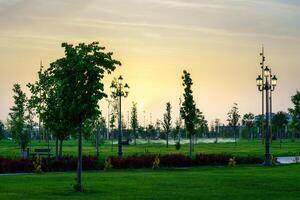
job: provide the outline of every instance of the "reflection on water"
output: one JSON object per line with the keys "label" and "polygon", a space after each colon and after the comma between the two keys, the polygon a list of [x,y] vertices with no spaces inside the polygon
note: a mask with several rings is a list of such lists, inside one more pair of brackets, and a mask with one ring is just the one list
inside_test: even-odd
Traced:
{"label": "reflection on water", "polygon": [[[202,138],[197,140],[197,143],[215,143],[216,139],[214,138]],[[233,143],[234,141],[234,139],[228,138],[218,138],[217,143]],[[149,143],[152,144],[166,144],[166,140],[160,139],[156,140],[150,140]],[[137,144],[147,144],[148,142],[148,140],[144,139],[137,139]],[[189,139],[181,139],[180,142],[182,144],[189,144]],[[177,140],[170,139],[169,142],[170,145],[174,145],[176,144]],[[116,144],[119,142],[117,141],[112,142],[115,144]],[[133,138],[131,143],[135,142],[134,141]]]}
{"label": "reflection on water", "polygon": [[277,157],[277,161],[281,164],[286,164],[299,163],[300,161],[300,156],[288,156],[284,157]]}

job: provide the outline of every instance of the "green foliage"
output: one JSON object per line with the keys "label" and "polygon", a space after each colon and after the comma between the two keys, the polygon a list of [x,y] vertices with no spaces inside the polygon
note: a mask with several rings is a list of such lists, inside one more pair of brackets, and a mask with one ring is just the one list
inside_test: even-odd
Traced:
{"label": "green foliage", "polygon": [[167,143],[167,148],[168,146],[168,139],[171,128],[172,123],[171,110],[172,108],[170,102],[167,102],[166,105],[166,111],[163,116],[163,121],[162,126],[163,124],[164,131],[166,135]]}
{"label": "green foliage", "polygon": [[248,138],[250,139],[252,132],[253,134],[253,129],[255,125],[255,115],[252,113],[248,113],[244,114],[244,115],[242,119],[242,123],[245,127],[246,125],[247,130],[249,134]]}
{"label": "green foliage", "polygon": [[233,127],[237,127],[240,117],[238,107],[237,108],[238,104],[236,103],[234,103],[234,104],[230,110],[227,115],[228,115],[228,120],[227,118],[228,124],[229,126]]}
{"label": "green foliage", "polygon": [[292,129],[296,132],[300,132],[300,93],[298,90],[295,95],[291,97],[291,100],[294,105],[294,107],[289,109],[289,111],[292,115],[292,120],[291,125]]}
{"label": "green foliage", "polygon": [[195,127],[197,112],[196,106],[193,97],[193,92],[191,88],[191,87],[193,84],[190,74],[185,70],[184,69],[182,78],[183,82],[182,84],[184,88],[184,95],[183,93],[184,100],[180,109],[180,113],[183,120],[184,119],[186,129],[188,133],[190,139],[190,143],[189,154],[190,158],[192,158],[192,137],[195,133]]}
{"label": "green foliage", "polygon": [[63,42],[62,46],[65,50],[65,56],[51,64],[50,71],[61,84],[59,85],[58,90],[60,96],[61,102],[64,106],[62,107],[64,116],[74,127],[78,127],[86,120],[95,116],[100,113],[98,104],[99,100],[107,96],[104,92],[104,85],[102,81],[105,72],[111,73],[116,67],[116,65],[122,64],[118,61],[112,59],[112,52],[106,53],[102,51],[106,48],[98,46],[97,42],[89,44],[80,43],[77,47]]}
{"label": "green foliage", "polygon": [[0,121],[0,140],[4,138],[5,129],[4,125],[2,121]]}
{"label": "green foliage", "polygon": [[165,134],[169,134],[171,127],[172,121],[171,114],[171,110],[172,108],[170,102],[167,102],[166,105],[166,111],[163,116],[163,125],[162,123],[165,132],[167,133]]}
{"label": "green foliage", "polygon": [[205,132],[207,132],[208,128],[207,120],[206,120],[204,115],[203,114],[200,110],[200,109],[197,108],[196,111],[195,126],[195,128],[197,132],[198,133],[202,135]]}
{"label": "green foliage", "polygon": [[131,115],[130,123],[131,125],[132,133],[133,131],[134,141],[134,142],[136,146],[137,130],[139,126],[138,119],[137,108],[137,104],[136,102],[132,102]]}
{"label": "green foliage", "polygon": [[26,108],[26,97],[25,93],[21,90],[21,86],[18,84],[14,84],[13,90],[14,94],[13,99],[14,97],[14,105],[11,109],[10,107],[11,112],[9,113],[10,119],[10,126],[13,138],[19,145],[23,152],[26,148],[30,140],[29,132],[24,128],[26,128],[26,124],[25,120],[26,120],[25,116]]}
{"label": "green foliage", "polygon": [[273,127],[280,130],[284,127],[283,126],[288,124],[288,114],[282,111],[280,111],[276,113],[272,118],[271,122]]}
{"label": "green foliage", "polygon": [[185,70],[184,69],[182,78],[183,82],[182,84],[184,88],[184,92],[183,97],[184,95],[184,100],[181,107],[180,112],[182,119],[184,119],[185,125],[189,135],[190,135],[190,138],[194,133],[195,135],[195,131],[196,111],[196,106],[193,97],[193,93],[192,88],[191,88],[193,84],[190,74]]}

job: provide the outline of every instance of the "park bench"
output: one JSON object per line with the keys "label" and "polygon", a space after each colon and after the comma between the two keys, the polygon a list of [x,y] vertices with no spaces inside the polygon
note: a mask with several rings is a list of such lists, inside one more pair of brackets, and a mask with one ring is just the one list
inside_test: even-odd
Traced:
{"label": "park bench", "polygon": [[35,151],[29,155],[33,156],[31,157],[37,157],[48,156],[52,155],[51,153],[51,149],[47,148],[38,148],[33,150]]}

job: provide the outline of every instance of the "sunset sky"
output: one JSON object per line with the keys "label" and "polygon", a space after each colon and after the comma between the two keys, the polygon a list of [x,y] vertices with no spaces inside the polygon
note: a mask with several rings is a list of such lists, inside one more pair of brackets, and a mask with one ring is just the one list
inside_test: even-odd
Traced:
{"label": "sunset sky", "polygon": [[[63,49],[59,46],[63,42],[73,43],[98,41],[110,51],[114,52],[114,58],[122,62],[122,66],[113,73],[105,78],[106,92],[109,92],[109,84],[113,78],[122,74],[125,80],[131,87],[129,97],[124,100],[124,114],[128,111],[132,101],[138,102],[140,118],[144,109],[147,117],[152,113],[153,122],[158,118],[162,118],[166,102],[170,101],[173,108],[172,112],[174,120],[178,115],[178,104],[183,92],[181,77],[184,68],[192,74],[194,95],[197,105],[209,121],[219,117],[222,123],[226,123],[226,114],[234,102],[238,103],[241,115],[247,112],[259,113],[261,109],[261,99],[255,83],[255,79],[260,71],[259,67],[261,46],[265,45],[266,62],[278,77],[278,86],[274,93],[273,111],[286,110],[291,106],[290,98],[300,86],[300,2],[296,0],[283,1],[231,0],[96,0],[0,0],[0,120],[6,120],[13,101],[12,85],[19,82],[27,92],[26,83],[36,81],[40,60],[42,60],[45,66],[63,56]],[[107,103],[103,100],[101,107],[106,117]]]}

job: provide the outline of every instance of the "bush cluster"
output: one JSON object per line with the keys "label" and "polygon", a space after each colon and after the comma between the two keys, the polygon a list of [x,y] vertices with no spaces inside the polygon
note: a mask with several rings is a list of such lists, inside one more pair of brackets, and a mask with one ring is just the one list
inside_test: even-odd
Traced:
{"label": "bush cluster", "polygon": [[4,158],[0,158],[0,173],[12,173],[27,172],[31,172],[34,170],[34,166],[32,161],[27,159],[18,159]]}
{"label": "bush cluster", "polygon": [[[39,171],[45,172],[50,171],[73,171],[77,169],[77,158],[75,157],[70,156],[66,156],[61,159],[57,160],[54,158],[47,159],[49,158],[43,158],[39,161],[38,165]],[[27,159],[20,159],[4,158],[0,158],[0,173],[12,173],[27,172],[31,172],[35,171],[37,167],[37,163],[36,159],[31,160]],[[100,170],[104,168],[104,164],[95,156],[83,156],[83,170]]]}
{"label": "bush cluster", "polygon": [[[174,154],[156,155],[147,154],[143,155],[132,155],[122,159],[120,159],[117,157],[109,157],[108,160],[110,161],[109,168],[119,169],[136,168],[153,168],[154,162],[159,160],[159,167],[181,167],[204,166],[217,166],[215,165],[223,166],[228,165],[230,159],[234,156],[223,154],[198,154],[192,159],[185,155],[181,154]],[[57,160],[54,158],[44,158],[39,161],[38,165],[39,169],[43,172],[52,171],[75,171],[77,168],[77,158],[72,156],[66,156],[61,159]],[[35,171],[37,167],[34,165],[37,165],[36,160],[17,159],[7,158],[0,158],[0,173],[10,173],[27,172],[31,172]],[[83,156],[83,170],[103,170],[105,167],[105,163],[96,156]],[[263,158],[253,157],[235,157],[235,162],[238,164],[259,164],[263,162]]]}
{"label": "bush cluster", "polygon": [[[181,167],[204,166],[223,166],[228,165],[230,159],[234,156],[223,154],[197,154],[194,159],[190,159],[188,156],[181,154],[176,154],[156,155],[152,155],[146,154],[148,155],[137,155],[129,156],[126,158],[120,159],[117,157],[110,157],[111,163],[114,169],[140,168],[152,168],[156,157],[160,160],[160,167]],[[235,162],[238,164],[259,164],[263,162],[263,159],[256,157],[252,157],[235,157]]]}

